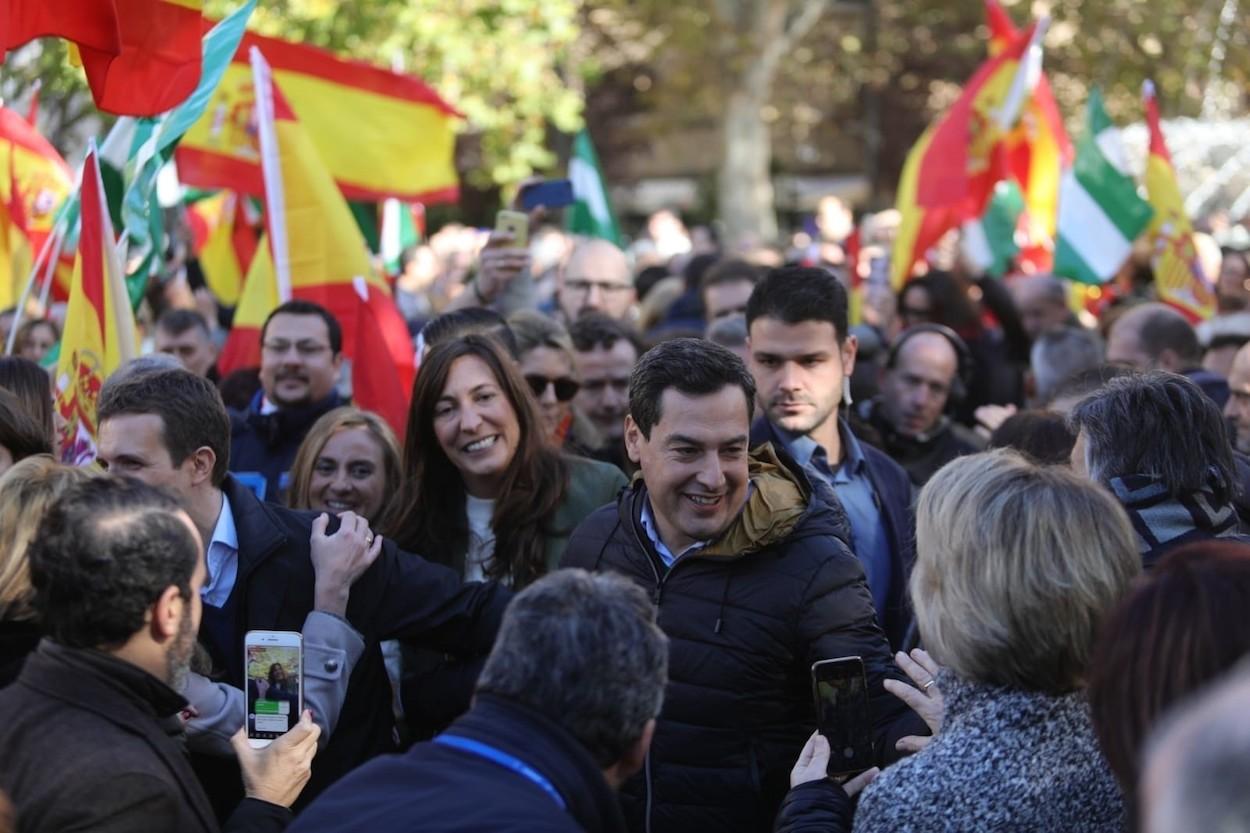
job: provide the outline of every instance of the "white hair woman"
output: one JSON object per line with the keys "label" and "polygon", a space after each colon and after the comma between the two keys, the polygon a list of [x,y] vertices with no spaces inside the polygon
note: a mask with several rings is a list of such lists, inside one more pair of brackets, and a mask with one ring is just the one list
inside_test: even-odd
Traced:
{"label": "white hair woman", "polygon": [[903,699],[944,700],[944,715],[935,721],[935,738],[917,754],[888,769],[864,791],[854,822],[854,831],[1014,829],[1115,832],[1123,829],[1127,818],[1118,787],[1100,753],[1091,724],[1084,688],[1090,657],[1100,625],[1142,568],[1127,515],[1108,492],[1062,468],[1035,466],[1014,452],[1002,450],[958,459],[941,469],[922,490],[917,513],[917,557],[910,588],[921,640],[942,670]]}

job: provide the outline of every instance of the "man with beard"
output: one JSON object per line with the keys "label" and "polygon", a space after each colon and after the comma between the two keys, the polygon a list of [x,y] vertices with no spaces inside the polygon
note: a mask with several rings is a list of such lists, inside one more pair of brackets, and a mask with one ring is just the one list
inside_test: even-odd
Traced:
{"label": "man with beard", "polygon": [[773,442],[832,486],[850,521],[853,548],[864,568],[880,623],[894,649],[902,648],[912,619],[906,600],[907,580],[914,557],[914,520],[911,509],[911,488],[905,471],[883,453],[858,439],[837,409],[847,396],[858,347],[856,336],[848,334],[848,298],[839,280],[824,269],[791,267],[772,270],[753,290],[747,306],[749,366],[757,386],[761,415],[752,426],[751,443]]}
{"label": "man with beard", "polygon": [[[0,693],[0,750],[0,788],[12,798],[23,831],[216,831],[219,825],[182,749],[180,712],[188,704],[176,691],[187,673],[201,613],[199,591],[206,577],[202,540],[190,518],[170,496],[132,480],[99,477],[71,487],[47,512],[28,552],[35,606],[47,636],[27,661],[17,681]],[[251,749],[241,729],[232,740],[248,794],[227,822],[225,830],[281,830],[290,819],[289,808],[309,778],[319,730],[306,712],[298,726],[263,750]]]}
{"label": "man with beard", "polygon": [[338,321],[322,306],[303,300],[291,300],[277,307],[268,317],[261,331],[261,389],[244,412],[231,412],[231,472],[263,499],[281,503],[291,464],[307,432],[320,416],[345,403],[336,390],[342,361],[342,333]]}

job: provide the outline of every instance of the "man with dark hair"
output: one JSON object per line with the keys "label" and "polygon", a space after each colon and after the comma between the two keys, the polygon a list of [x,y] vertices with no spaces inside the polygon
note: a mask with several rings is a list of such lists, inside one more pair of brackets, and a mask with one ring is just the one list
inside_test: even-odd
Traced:
{"label": "man with dark hair", "polygon": [[[243,688],[243,635],[249,630],[303,630],[307,647],[310,629],[318,618],[345,620],[360,635],[362,656],[351,675],[337,726],[313,776],[310,795],[373,755],[394,749],[390,689],[379,647],[381,639],[399,638],[464,656],[484,655],[490,646],[508,594],[494,585],[464,584],[453,571],[397,549],[390,541],[376,542],[365,520],[347,512],[332,520],[262,502],[227,472],[229,457],[229,421],[218,392],[206,381],[180,369],[138,374],[113,388],[99,403],[99,459],[109,470],[122,472],[178,494],[207,547],[208,578],[202,592],[205,613],[199,636],[226,683]],[[344,536],[357,536],[369,546],[368,560],[336,558],[334,539]],[[344,663],[328,660],[316,667],[316,676],[337,683],[344,673]],[[334,637],[328,624],[319,638],[325,641]]]}
{"label": "man with dark hair", "polygon": [[623,831],[616,789],[643,766],[663,699],[669,642],[656,623],[656,611],[645,593],[623,577],[560,569],[520,592],[506,612],[495,646],[479,678],[473,707],[444,733],[400,757],[389,757],[366,764],[318,799],[296,823],[294,830],[376,833],[391,831]]}
{"label": "man with dark hair", "polygon": [[730,259],[714,264],[702,277],[700,288],[706,323],[710,326],[724,317],[745,313],[748,301],[760,277],[759,268],[743,260]]}
{"label": "man with dark hair", "polygon": [[575,353],[574,358],[581,385],[573,401],[575,408],[591,422],[604,441],[602,446],[591,453],[595,458],[614,463],[624,471],[630,470],[623,446],[624,421],[629,409],[629,379],[641,352],[641,345],[633,331],[622,323],[603,315],[591,313],[579,318],[570,325],[569,330]]}
{"label": "man with dark hair", "polygon": [[809,670],[814,661],[850,655],[864,658],[878,751],[889,754],[902,724],[918,727],[913,714],[883,690],[882,680],[897,673],[876,619],[861,565],[846,546],[850,538],[845,516],[827,484],[769,445],[748,450],[756,384],[740,359],[724,348],[699,339],[676,339],[659,344],[641,358],[632,376],[625,438],[630,458],[640,466],[641,475],[614,503],[597,510],[573,532],[562,566],[623,573],[648,591],[658,609],[658,622],[671,641],[670,682],[644,777],[627,783],[622,797],[632,831],[754,831],[768,829],[785,792],[789,766],[815,725]]}
{"label": "man with dark hair", "polygon": [[1140,370],[1161,370],[1184,375],[1193,381],[1222,409],[1229,396],[1228,386],[1223,377],[1202,368],[1202,349],[1195,329],[1178,310],[1161,303],[1145,303],[1131,308],[1119,316],[1112,325],[1108,334],[1106,357],[1107,362],[1127,364]]}
{"label": "man with dark hair", "polygon": [[280,502],[284,497],[290,467],[307,432],[322,415],[345,403],[336,389],[342,361],[342,333],[338,321],[325,308],[305,300],[292,300],[279,305],[267,318],[261,332],[261,389],[244,412],[231,412],[231,471],[263,499]]}
{"label": "man with dark hair", "polygon": [[[16,683],[0,693],[0,787],[14,800],[22,831],[217,831],[213,811],[180,747],[182,698],[176,691],[187,673],[200,617],[199,590],[205,578],[201,539],[191,520],[171,496],[132,480],[98,477],[73,486],[48,510],[28,551],[34,601],[46,638],[28,659]],[[307,781],[319,731],[306,712],[297,726],[263,751],[250,749],[241,728],[232,740],[248,796],[234,811],[226,830],[281,830],[290,819],[289,808]]]}
{"label": "man with dark hair", "polygon": [[215,384],[220,380],[216,367],[217,349],[207,322],[199,312],[190,309],[172,308],[163,312],[157,321],[154,338],[156,351],[176,356],[182,366],[191,372],[207,378]]}
{"label": "man with dark hair", "polygon": [[1069,415],[1069,424],[1077,438],[1071,455],[1074,469],[1108,488],[1125,508],[1132,522],[1147,569],[1166,552],[1188,542],[1220,537],[1242,538],[1234,503],[1238,482],[1233,453],[1221,412],[1193,381],[1174,373],[1153,371],[1111,379],[1103,388],[1083,399]]}
{"label": "man with dark hair", "polygon": [[758,389],[762,413],[752,428],[752,444],[771,442],[817,473],[835,491],[850,521],[853,549],[863,565],[881,626],[895,649],[902,649],[912,619],[907,599],[907,581],[914,558],[914,527],[910,482],[901,467],[877,449],[859,440],[837,409],[847,397],[858,346],[856,336],[848,334],[848,302],[844,286],[825,269],[792,267],[772,270],[756,287],[747,306],[750,364]]}

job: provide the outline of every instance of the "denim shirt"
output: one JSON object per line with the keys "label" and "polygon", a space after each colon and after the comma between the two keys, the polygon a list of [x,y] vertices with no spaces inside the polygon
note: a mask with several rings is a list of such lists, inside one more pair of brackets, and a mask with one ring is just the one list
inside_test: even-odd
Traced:
{"label": "denim shirt", "polygon": [[891,591],[892,563],[887,532],[868,471],[862,447],[846,425],[839,421],[839,432],[844,459],[841,466],[831,467],[825,449],[806,435],[795,435],[773,424],[773,428],[785,444],[788,452],[796,461],[817,473],[834,489],[845,510],[851,526],[853,550],[863,566],[879,621],[883,618]]}

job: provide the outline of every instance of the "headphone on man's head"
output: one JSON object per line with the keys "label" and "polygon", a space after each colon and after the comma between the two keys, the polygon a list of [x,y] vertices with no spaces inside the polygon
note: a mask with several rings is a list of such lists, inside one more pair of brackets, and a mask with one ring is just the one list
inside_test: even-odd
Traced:
{"label": "headphone on man's head", "polygon": [[928,322],[914,325],[903,331],[887,352],[885,363],[885,368],[889,370],[894,368],[899,353],[906,342],[912,337],[921,333],[935,333],[945,338],[957,354],[957,371],[951,385],[947,406],[958,404],[966,397],[971,384],[974,371],[974,362],[970,349],[964,340],[951,328],[941,324]]}

